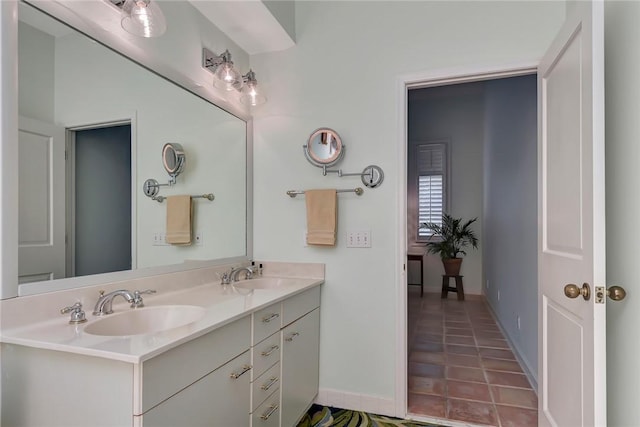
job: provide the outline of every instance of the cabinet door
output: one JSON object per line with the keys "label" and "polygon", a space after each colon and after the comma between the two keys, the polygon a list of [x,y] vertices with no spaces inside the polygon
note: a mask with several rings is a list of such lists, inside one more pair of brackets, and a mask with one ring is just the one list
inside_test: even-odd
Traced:
{"label": "cabinet door", "polygon": [[250,363],[250,352],[247,351],[204,377],[147,412],[143,416],[143,427],[245,427],[249,424],[250,396],[250,374],[246,370]]}
{"label": "cabinet door", "polygon": [[319,377],[319,309],[315,309],[290,325],[282,330],[282,381],[281,386],[282,398],[281,427],[294,427],[301,417],[311,404],[318,393]]}

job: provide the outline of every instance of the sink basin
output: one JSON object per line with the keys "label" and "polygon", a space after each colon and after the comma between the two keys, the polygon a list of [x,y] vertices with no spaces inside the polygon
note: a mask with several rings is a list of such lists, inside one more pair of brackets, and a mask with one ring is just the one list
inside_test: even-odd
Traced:
{"label": "sink basin", "polygon": [[232,283],[234,287],[244,289],[277,289],[285,287],[290,286],[294,281],[290,279],[274,278],[259,278],[255,279],[251,279]]}
{"label": "sink basin", "polygon": [[203,317],[205,313],[205,309],[201,307],[188,305],[169,305],[134,309],[114,314],[108,315],[87,325],[84,330],[88,334],[107,336],[126,336],[144,334],[162,331],[183,326],[196,321]]}

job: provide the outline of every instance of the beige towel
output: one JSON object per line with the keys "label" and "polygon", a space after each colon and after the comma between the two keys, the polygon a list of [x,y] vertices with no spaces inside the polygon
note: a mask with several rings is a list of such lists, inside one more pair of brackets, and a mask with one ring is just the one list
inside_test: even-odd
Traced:
{"label": "beige towel", "polygon": [[166,234],[166,242],[173,245],[190,245],[192,233],[192,200],[190,195],[182,195],[180,196],[167,196]]}
{"label": "beige towel", "polygon": [[335,246],[336,241],[337,219],[337,196],[335,188],[325,190],[309,190],[305,191],[306,206],[307,212],[307,244],[312,245]]}

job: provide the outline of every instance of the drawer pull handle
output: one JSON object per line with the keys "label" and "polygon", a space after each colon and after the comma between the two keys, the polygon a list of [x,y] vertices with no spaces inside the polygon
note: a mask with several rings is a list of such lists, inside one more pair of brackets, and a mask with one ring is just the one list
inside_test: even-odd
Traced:
{"label": "drawer pull handle", "polygon": [[279,317],[279,315],[278,313],[274,313],[267,316],[262,319],[263,324],[264,323],[268,323],[275,319]]}
{"label": "drawer pull handle", "polygon": [[278,345],[274,345],[268,350],[261,352],[261,355],[266,357],[269,356],[275,351],[279,349],[279,347]]}
{"label": "drawer pull handle", "polygon": [[269,411],[263,414],[260,418],[265,421],[269,419],[271,415],[278,410],[279,406],[278,404],[274,404],[270,406]]}
{"label": "drawer pull handle", "polygon": [[237,379],[252,369],[252,366],[248,365],[245,365],[239,373],[231,373],[230,377],[233,379]]}
{"label": "drawer pull handle", "polygon": [[262,390],[266,391],[270,389],[271,387],[279,381],[279,378],[277,377],[272,377],[268,383],[262,385],[261,388]]}
{"label": "drawer pull handle", "polygon": [[288,337],[284,339],[289,342],[290,342],[294,340],[294,338],[300,335],[298,332],[294,332]]}

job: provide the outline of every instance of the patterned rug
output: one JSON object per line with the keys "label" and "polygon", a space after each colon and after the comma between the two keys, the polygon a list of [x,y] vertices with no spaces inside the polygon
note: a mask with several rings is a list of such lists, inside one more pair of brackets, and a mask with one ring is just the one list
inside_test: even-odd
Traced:
{"label": "patterned rug", "polygon": [[404,420],[362,412],[342,409],[316,405],[314,404],[300,422],[297,427],[397,427],[442,427],[435,424]]}

